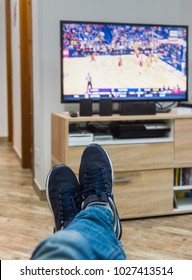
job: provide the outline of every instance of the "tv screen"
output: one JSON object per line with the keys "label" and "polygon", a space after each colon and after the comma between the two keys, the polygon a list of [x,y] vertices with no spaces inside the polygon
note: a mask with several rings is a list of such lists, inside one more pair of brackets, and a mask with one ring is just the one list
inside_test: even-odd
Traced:
{"label": "tv screen", "polygon": [[114,101],[182,101],[187,100],[188,84],[188,26],[145,24],[111,23],[103,22],[60,21],[61,48],[61,102],[78,102],[82,99],[90,99],[93,101],[98,101],[102,98],[108,98]]}

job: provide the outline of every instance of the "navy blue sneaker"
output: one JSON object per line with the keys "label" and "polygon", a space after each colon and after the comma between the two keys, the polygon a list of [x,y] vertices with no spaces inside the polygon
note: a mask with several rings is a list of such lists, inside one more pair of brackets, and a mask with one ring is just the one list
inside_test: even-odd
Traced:
{"label": "navy blue sneaker", "polygon": [[114,231],[118,239],[120,239],[122,234],[122,230],[121,225],[116,206],[114,201],[113,194],[113,169],[111,161],[107,153],[100,145],[96,144],[91,144],[87,147],[86,147],[82,155],[80,167],[79,172],[79,178],[80,186],[82,190],[82,201],[81,208],[84,209],[88,206],[93,205],[102,205],[110,208],[112,212],[114,220]]}
{"label": "navy blue sneaker", "polygon": [[68,166],[60,164],[53,167],[49,173],[47,177],[46,184],[46,190],[47,200],[53,217],[54,231],[55,232],[62,229],[66,228],[69,223],[73,220],[76,215],[80,210],[80,203],[78,198],[79,190],[80,192],[80,187],[76,177],[72,170]]}

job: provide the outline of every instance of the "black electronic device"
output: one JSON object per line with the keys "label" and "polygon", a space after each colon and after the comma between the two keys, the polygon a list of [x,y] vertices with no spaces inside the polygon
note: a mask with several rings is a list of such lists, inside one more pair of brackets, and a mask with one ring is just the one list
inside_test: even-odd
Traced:
{"label": "black electronic device", "polygon": [[112,114],[112,100],[110,99],[100,99],[99,102],[99,114],[102,116],[111,116]]}
{"label": "black electronic device", "polygon": [[111,125],[110,129],[113,136],[113,137],[122,139],[137,138],[143,138],[158,137],[162,137],[166,135],[170,130],[170,128],[166,123],[162,122],[155,122],[139,121],[137,122],[113,122]]}
{"label": "black electronic device", "polygon": [[81,99],[80,102],[80,116],[92,116],[92,100],[90,99]]}
{"label": "black electronic device", "polygon": [[122,102],[124,103],[120,103],[119,108],[120,106],[119,113],[121,115],[152,115],[156,114],[156,107],[155,102]]}
{"label": "black electronic device", "polygon": [[74,111],[71,111],[69,112],[71,117],[78,117],[78,112]]}
{"label": "black electronic device", "polygon": [[188,102],[179,102],[177,106],[180,107],[192,108],[192,103]]}
{"label": "black electronic device", "polygon": [[[132,23],[79,21],[75,20],[62,20],[60,23],[60,39],[61,68],[60,72],[61,84],[61,103],[69,102],[78,103],[82,100],[90,100],[93,102],[98,102],[102,99],[110,99],[114,102],[120,103],[135,102],[139,102],[147,104],[149,101],[158,102],[165,102],[169,101],[176,102],[188,100],[188,53],[189,49],[188,38],[188,26],[184,25],[159,24],[155,23],[151,24]],[[131,114],[135,114],[135,109],[129,109],[133,112]],[[90,110],[86,115],[91,115]]]}

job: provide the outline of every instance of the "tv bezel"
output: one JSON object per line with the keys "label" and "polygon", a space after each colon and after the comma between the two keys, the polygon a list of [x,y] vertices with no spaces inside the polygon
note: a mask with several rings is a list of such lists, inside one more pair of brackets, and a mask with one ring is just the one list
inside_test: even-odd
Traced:
{"label": "tv bezel", "polygon": [[[177,99],[162,98],[156,99],[158,98],[144,99],[140,99],[136,98],[132,100],[128,99],[120,99],[116,100],[112,98],[107,98],[110,99],[113,103],[132,102],[153,102],[157,103],[166,102],[177,102],[188,101],[188,95],[189,97],[188,88],[188,83],[189,85],[188,76],[188,70],[189,56],[188,58],[189,50],[189,26],[187,25],[181,24],[171,24],[149,23],[140,23],[120,22],[100,21],[96,21],[76,20],[60,20],[60,71],[61,91],[60,95],[61,97],[60,102],[63,104],[70,103],[74,103],[79,104],[81,99],[82,100],[86,98],[79,98],[72,100],[66,100],[65,97],[63,83],[63,34],[62,30],[63,24],[70,24],[74,23],[85,24],[105,24],[120,25],[141,26],[147,26],[172,27],[185,28],[187,32],[186,39],[187,48],[186,49],[186,91],[185,98]],[[93,99],[89,98],[91,99],[93,103],[98,103],[101,98],[99,99]]]}

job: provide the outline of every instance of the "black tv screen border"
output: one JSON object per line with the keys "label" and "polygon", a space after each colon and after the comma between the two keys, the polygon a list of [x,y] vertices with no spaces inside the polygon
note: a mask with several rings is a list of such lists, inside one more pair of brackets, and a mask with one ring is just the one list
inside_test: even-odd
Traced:
{"label": "black tv screen border", "polygon": [[[189,29],[188,25],[168,24],[147,24],[139,23],[117,22],[94,21],[72,20],[60,20],[60,68],[61,92],[61,96],[60,103],[79,103],[81,99],[90,99],[94,102],[99,102],[100,99],[110,99],[114,102],[132,102],[130,101],[143,102],[173,102],[188,101],[188,64],[189,42]],[[124,26],[128,26],[138,28],[144,27],[149,28],[149,27],[162,28],[170,28],[185,29],[186,35],[186,49],[185,56],[186,62],[185,60],[186,83],[186,91],[182,94],[177,94],[167,93],[169,90],[169,88],[166,89],[166,94],[162,93],[160,97],[159,92],[156,96],[155,92],[148,94],[148,93],[143,96],[143,91],[147,89],[141,87],[133,89],[137,92],[137,98],[135,94],[129,95],[129,99],[124,92],[120,91],[120,94],[118,91],[118,98],[110,97],[107,91],[106,91],[106,95],[102,93],[102,95],[98,94],[85,95],[85,93],[75,93],[75,92],[71,95],[67,94],[67,96],[64,91],[64,82],[63,80],[65,75],[63,69],[64,66],[63,61],[63,24],[77,24],[98,25],[102,25],[107,26],[105,25]],[[139,90],[141,93],[139,97],[138,96],[139,92],[136,91]],[[125,88],[125,93],[127,89],[127,95],[129,89]],[[106,88],[103,90],[110,90],[110,89]],[[156,87],[152,87],[152,88],[156,90]],[[161,90],[164,90],[163,86]],[[78,70],[81,71],[81,69]]]}

